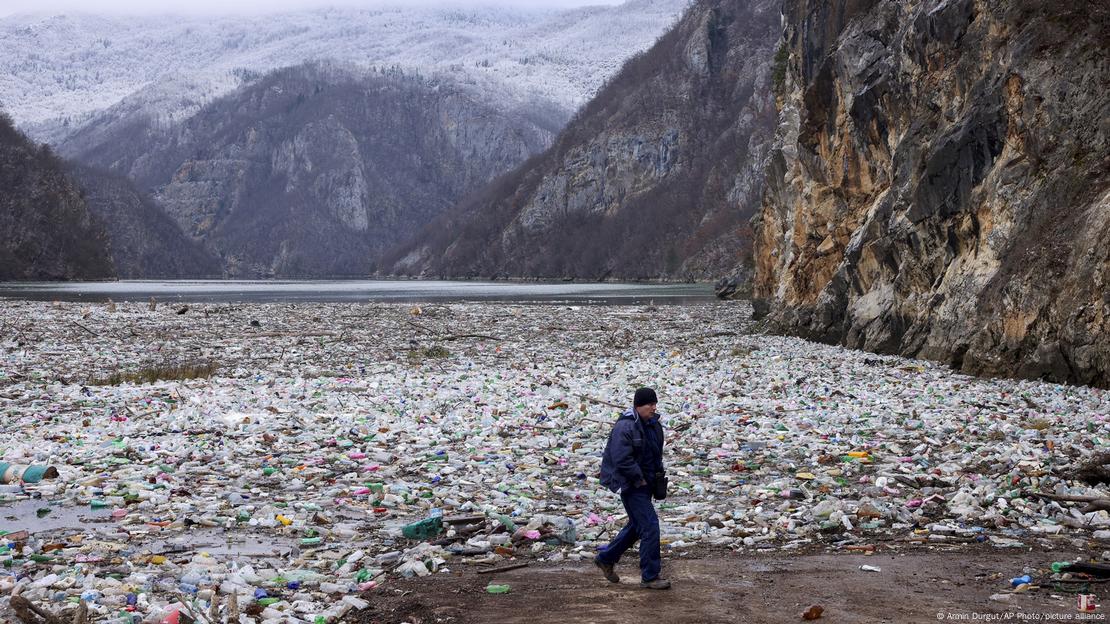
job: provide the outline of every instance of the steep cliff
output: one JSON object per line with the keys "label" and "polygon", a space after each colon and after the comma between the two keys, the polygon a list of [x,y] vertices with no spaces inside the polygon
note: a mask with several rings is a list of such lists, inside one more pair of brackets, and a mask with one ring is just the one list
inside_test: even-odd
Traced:
{"label": "steep cliff", "polygon": [[869,350],[942,360],[965,371],[1110,386],[1110,143],[1110,7],[1100,2],[945,0],[881,2],[874,0],[786,0],[780,127],[767,177],[764,204],[755,222],[756,308],[773,329]]}
{"label": "steep cliff", "polygon": [[37,146],[17,130],[6,115],[0,114],[0,280],[103,279],[113,277],[113,266],[108,251],[107,237],[101,225],[89,212],[79,188],[66,174],[63,163],[46,146]]}
{"label": "steep cliff", "polygon": [[494,107],[485,84],[462,84],[448,80],[407,76],[398,71],[376,72],[314,63],[271,73],[179,122],[163,122],[128,108],[121,114],[106,113],[76,133],[58,149],[82,163],[125,175],[154,197],[190,236],[221,257],[226,274],[244,276],[333,276],[366,274],[380,251],[408,236],[462,197],[547,146],[562,122],[561,113],[505,97]]}
{"label": "steep cliff", "polygon": [[746,223],[759,205],[763,169],[776,118],[771,91],[771,59],[781,30],[778,0],[706,0],[692,6],[676,26],[646,52],[633,58],[575,117],[550,149],[466,200],[411,241],[387,254],[381,272],[446,276],[526,276],[530,277],[706,279],[740,271],[749,264],[750,238]]}
{"label": "steep cliff", "polygon": [[102,223],[107,232],[112,260],[118,277],[122,279],[135,279],[220,277],[223,271],[219,260],[185,235],[179,226],[149,197],[137,190],[131,182],[122,176],[78,166],[70,165],[70,175],[80,187],[90,213]]}

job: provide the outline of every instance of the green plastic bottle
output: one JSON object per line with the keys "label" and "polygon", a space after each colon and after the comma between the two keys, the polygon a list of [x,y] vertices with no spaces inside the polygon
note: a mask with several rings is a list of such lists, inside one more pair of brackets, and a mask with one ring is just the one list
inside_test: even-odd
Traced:
{"label": "green plastic bottle", "polygon": [[404,525],[402,532],[405,538],[416,540],[425,540],[438,535],[442,532],[442,517],[434,516],[405,526]]}

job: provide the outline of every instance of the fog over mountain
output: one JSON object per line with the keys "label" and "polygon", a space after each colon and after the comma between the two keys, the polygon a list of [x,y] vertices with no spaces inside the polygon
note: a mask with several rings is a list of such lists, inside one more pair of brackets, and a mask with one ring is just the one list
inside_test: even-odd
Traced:
{"label": "fog over mountain", "polygon": [[310,64],[276,71],[208,105],[181,123],[161,128],[140,114],[112,110],[102,123],[89,124],[58,148],[69,158],[127,177],[153,196],[173,221],[223,259],[225,274],[244,277],[365,275],[381,249],[414,232],[454,203],[549,144],[564,119],[545,116],[538,102],[521,109],[491,105],[511,100],[487,85],[465,84],[442,78],[423,78],[396,71],[373,72],[328,64]]}
{"label": "fog over mountain", "polygon": [[0,18],[0,37],[5,43],[5,54],[0,59],[0,104],[23,130],[38,139],[56,142],[93,115],[124,100],[152,100],[149,112],[168,124],[183,119],[206,104],[271,70],[322,59],[370,67],[395,67],[419,73],[449,73],[495,80],[522,97],[545,99],[569,112],[584,103],[629,56],[646,48],[676,20],[686,0],[634,0],[621,5],[556,9],[545,3],[507,6],[441,4],[348,6],[265,14],[167,17],[155,15],[17,14]]}
{"label": "fog over mountain", "polygon": [[477,2],[470,0],[408,0],[404,2],[392,1],[340,0],[239,0],[233,4],[220,0],[168,0],[153,4],[144,0],[102,0],[92,8],[86,0],[8,0],[0,9],[0,17],[20,13],[60,13],[75,12],[101,14],[146,15],[182,14],[207,15],[266,13],[339,7],[402,6],[414,7],[419,6],[446,7],[491,6],[544,9],[610,5],[620,4],[622,0],[484,0]]}
{"label": "fog over mountain", "polygon": [[[0,106],[23,132],[69,159],[95,214],[105,222],[118,275],[324,276],[366,274],[382,249],[409,235],[461,199],[547,146],[566,121],[633,55],[649,47],[678,17],[686,0],[642,0],[567,8],[581,2],[459,2],[353,3],[280,2],[276,4],[161,2],[152,8],[125,1],[96,4],[96,14],[68,0],[49,0],[41,4],[6,3],[0,33],[7,49],[0,59]],[[180,254],[158,255],[161,239]]]}

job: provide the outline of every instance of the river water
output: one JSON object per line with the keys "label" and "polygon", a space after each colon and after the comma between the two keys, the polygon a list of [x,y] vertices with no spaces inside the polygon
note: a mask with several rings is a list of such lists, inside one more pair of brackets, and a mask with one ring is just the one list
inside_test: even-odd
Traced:
{"label": "river water", "polygon": [[508,301],[523,303],[638,304],[675,304],[705,302],[715,298],[710,284],[663,284],[540,282],[425,281],[347,280],[233,281],[223,280],[175,280],[167,281],[64,282],[0,282],[0,299],[103,302],[110,299],[116,301],[145,301],[152,297],[158,300],[221,303],[244,302],[359,302],[363,301],[394,302]]}

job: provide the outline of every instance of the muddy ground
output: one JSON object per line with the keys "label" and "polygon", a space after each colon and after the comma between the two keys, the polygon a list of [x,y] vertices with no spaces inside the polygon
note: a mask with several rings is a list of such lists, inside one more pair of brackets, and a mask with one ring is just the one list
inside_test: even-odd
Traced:
{"label": "muddy ground", "polygon": [[[819,622],[847,622],[863,624],[956,621],[1106,621],[1105,612],[1078,613],[1075,593],[1046,579],[1043,589],[1009,595],[1009,603],[991,599],[992,594],[1010,594],[1009,579],[1029,567],[1047,573],[1051,562],[1083,554],[1077,550],[1039,551],[993,548],[985,546],[946,551],[878,552],[874,555],[814,553],[808,554],[760,554],[708,551],[687,557],[665,558],[664,575],[674,582],[671,591],[640,590],[635,558],[624,560],[618,568],[622,583],[610,585],[588,561],[553,564],[534,563],[526,568],[491,575],[464,568],[422,579],[399,579],[365,595],[373,605],[348,622],[397,624],[546,623],[568,624],[802,622],[801,613],[814,604],[825,609]],[[484,590],[489,582],[511,585],[509,594],[489,594]],[[1093,584],[1090,591],[1100,599],[1106,595],[1106,586]],[[881,572],[860,571],[861,564],[879,567]]]}

